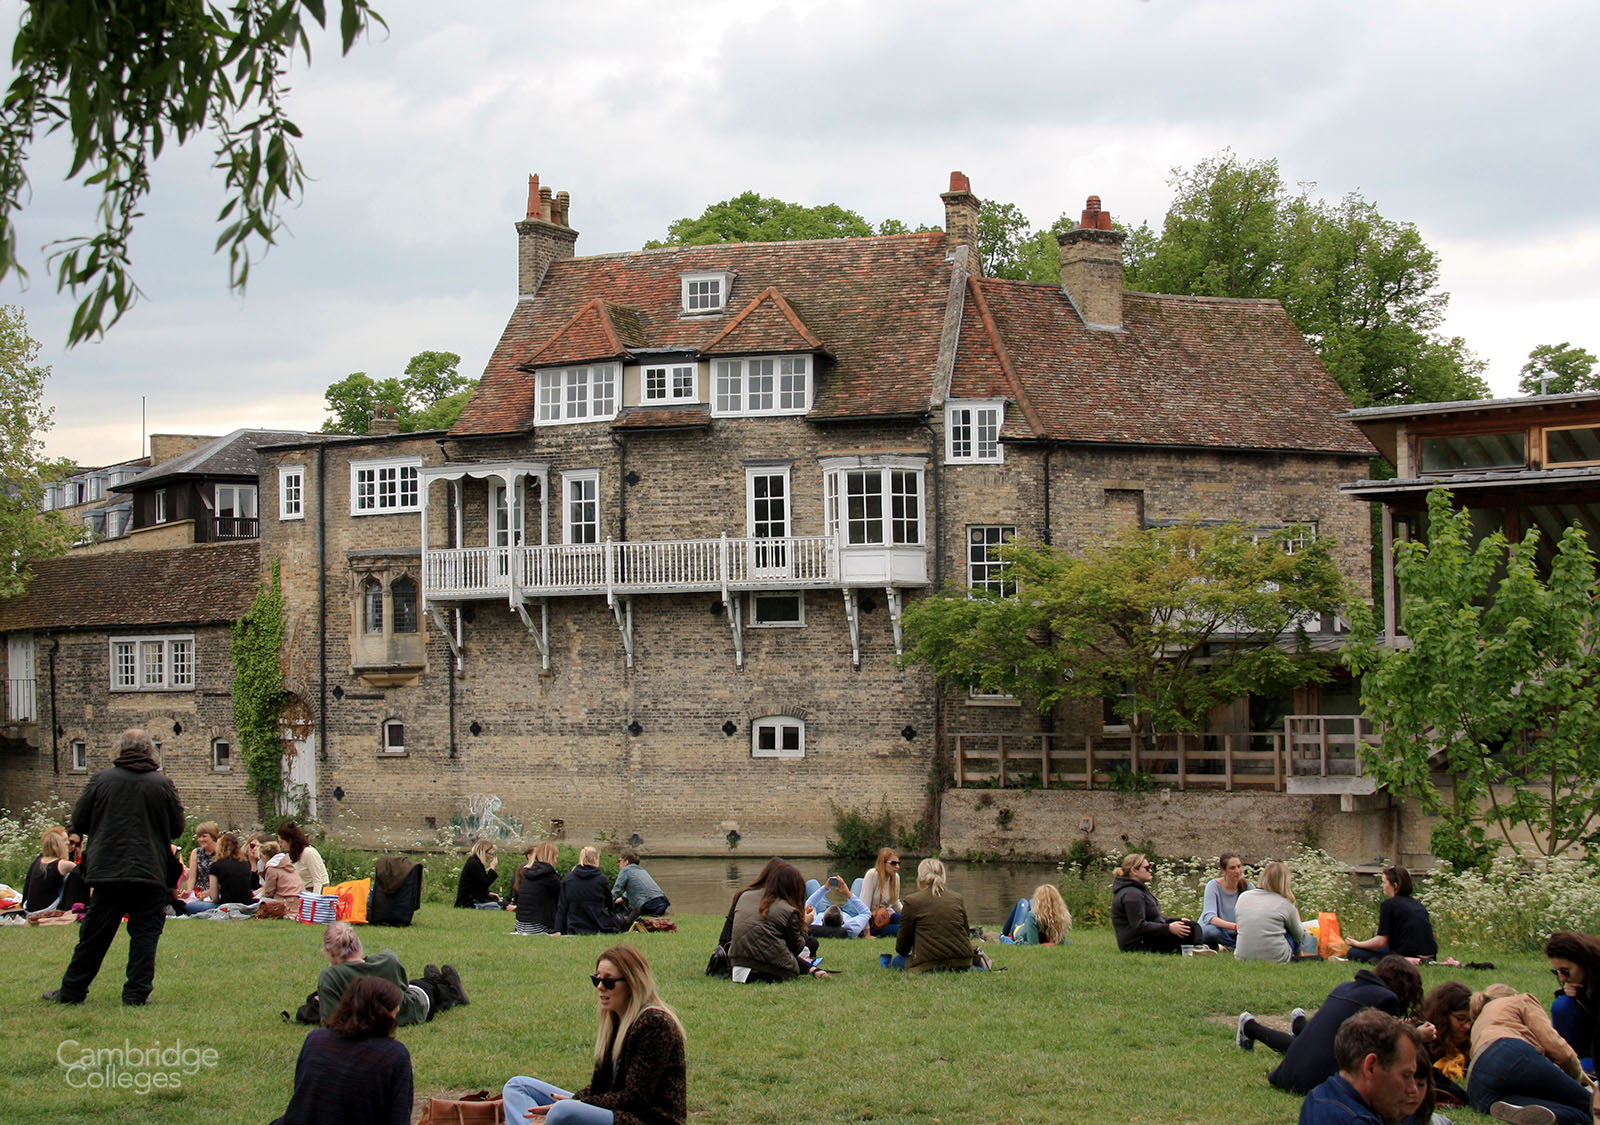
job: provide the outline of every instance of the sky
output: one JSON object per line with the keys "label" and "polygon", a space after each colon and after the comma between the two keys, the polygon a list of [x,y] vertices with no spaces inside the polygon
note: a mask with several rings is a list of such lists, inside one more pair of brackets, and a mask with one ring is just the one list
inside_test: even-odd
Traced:
{"label": "sky", "polygon": [[[295,67],[286,109],[305,135],[298,149],[312,182],[242,296],[227,289],[227,258],[212,253],[225,194],[204,137],[162,156],[133,246],[134,275],[145,296],[101,341],[63,348],[75,301],[56,293],[44,245],[89,230],[95,195],[65,182],[66,149],[56,137],[37,144],[17,242],[32,279],[0,282],[0,303],[20,304],[53,372],[45,396],[55,415],[46,450],[93,466],[141,455],[141,431],[221,434],[242,426],[319,427],[324,388],[353,371],[390,377],[418,350],[456,351],[475,378],[516,302],[516,223],[524,214],[528,173],[569,196],[579,255],[636,249],[676,220],[746,190],[806,204],[839,203],[875,222],[940,223],[951,170],[965,171],[980,197],[1015,203],[1040,227],[1097,194],[1120,223],[1158,226],[1171,199],[1170,175],[1228,147],[1242,159],[1277,158],[1284,178],[1333,199],[1357,191],[1391,220],[1412,222],[1441,259],[1441,287],[1453,295],[1444,328],[1485,360],[1495,393],[1514,394],[1518,370],[1535,344],[1571,342],[1600,354],[1600,90],[1600,4],[1301,0],[987,0],[693,0],[687,3],[373,0],[388,23],[342,58],[334,33],[314,38],[312,63]],[[21,5],[0,0],[0,28],[14,29]]]}

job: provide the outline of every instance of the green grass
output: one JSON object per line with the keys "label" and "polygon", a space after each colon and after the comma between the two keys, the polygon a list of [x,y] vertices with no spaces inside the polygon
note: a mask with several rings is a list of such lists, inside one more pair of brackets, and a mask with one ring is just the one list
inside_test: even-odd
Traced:
{"label": "green grass", "polygon": [[[1241,1008],[1276,1016],[1316,1003],[1355,969],[1346,964],[1288,966],[1117,954],[1110,930],[1079,930],[1065,949],[988,946],[1000,973],[908,976],[877,968],[888,941],[824,941],[825,964],[845,970],[839,977],[774,986],[739,986],[702,976],[721,919],[683,916],[678,934],[628,936],[646,952],[688,1031],[690,1117],[700,1122],[1121,1122],[1279,1125],[1296,1119],[1300,1100],[1269,1088],[1264,1075],[1277,1057],[1263,1047],[1247,1055],[1234,1046],[1233,1019]],[[9,999],[0,1011],[7,1080],[0,1121],[205,1123],[268,1120],[283,1110],[305,1028],[282,1022],[312,988],[322,964],[321,929],[292,922],[170,922],[161,941],[153,1005],[137,1010],[119,1005],[127,939],[120,934],[85,1005],[62,1008],[38,1000],[42,990],[56,987],[76,939],[75,927],[0,928],[0,976]],[[615,938],[512,938],[509,915],[425,906],[410,929],[361,928],[368,949],[393,948],[415,976],[428,961],[458,965],[472,1004],[399,1034],[412,1053],[418,1092],[497,1086],[523,1072],[575,1087],[587,1081],[596,1015],[588,975],[598,954]],[[56,1053],[69,1038],[88,1048],[163,1045],[216,1049],[217,1065],[179,1076],[178,1090],[139,1092],[69,1089]],[[1456,956],[1497,961],[1496,973],[1424,969],[1428,987],[1455,974],[1477,989],[1497,979],[1545,996],[1550,982],[1542,956],[1453,950]],[[1458,1122],[1486,1122],[1470,1111],[1449,1111]]]}

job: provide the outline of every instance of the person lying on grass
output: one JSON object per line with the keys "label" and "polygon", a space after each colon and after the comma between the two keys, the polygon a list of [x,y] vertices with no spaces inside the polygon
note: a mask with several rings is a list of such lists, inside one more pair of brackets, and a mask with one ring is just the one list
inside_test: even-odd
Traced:
{"label": "person lying on grass", "polygon": [[286,1111],[272,1125],[313,1125],[334,1120],[344,1125],[410,1125],[413,1101],[413,1074],[408,1049],[393,1038],[402,1001],[402,991],[390,981],[376,977],[364,977],[351,982],[323,1028],[314,1029],[307,1035],[296,1064],[293,1092]]}
{"label": "person lying on grass", "polygon": [[572,1125],[685,1125],[687,1118],[685,1032],[675,1012],[660,999],[650,965],[634,946],[617,945],[600,954],[591,980],[596,994],[598,1021],[590,1084],[574,1093],[534,1077],[518,1076],[505,1083],[502,1091],[505,1120],[513,1125],[529,1120]]}
{"label": "person lying on grass", "polygon": [[322,942],[330,965],[319,974],[317,987],[319,1009],[325,1020],[337,1009],[344,992],[353,981],[365,977],[374,977],[390,981],[403,992],[397,1024],[407,1026],[431,1020],[440,1012],[469,1003],[456,969],[451,965],[426,965],[422,979],[410,980],[397,955],[389,949],[364,958],[362,944],[350,922],[329,923]]}

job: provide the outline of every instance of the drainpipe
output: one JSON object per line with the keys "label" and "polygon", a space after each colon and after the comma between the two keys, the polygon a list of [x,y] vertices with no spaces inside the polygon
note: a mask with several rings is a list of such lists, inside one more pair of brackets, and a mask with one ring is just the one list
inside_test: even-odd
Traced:
{"label": "drainpipe", "polygon": [[938,532],[934,547],[932,585],[935,590],[941,587],[943,553],[946,537],[943,515],[939,502],[941,490],[941,468],[939,460],[939,437],[926,415],[921,425],[929,435],[929,458],[931,482],[931,493],[925,506],[924,517],[934,513],[938,519]]}
{"label": "drainpipe", "polygon": [[1054,450],[1054,443],[1045,445],[1044,454],[1043,507],[1044,513],[1044,520],[1043,541],[1046,546],[1051,545],[1053,541],[1053,524],[1051,508],[1051,481],[1052,457]]}
{"label": "drainpipe", "polygon": [[59,650],[59,640],[48,631],[45,635],[51,639],[49,654],[50,698],[50,723],[52,747],[52,765],[54,774],[59,775],[59,725],[57,713],[57,681],[56,670],[57,654]]}
{"label": "drainpipe", "polygon": [[626,503],[627,487],[626,442],[622,435],[613,432],[611,439],[618,449],[618,541],[627,542],[627,514]]}
{"label": "drainpipe", "polygon": [[328,758],[327,733],[328,660],[326,614],[327,596],[326,543],[326,489],[325,485],[326,457],[326,444],[318,443],[317,499],[318,521],[318,632],[319,654],[318,750],[320,759],[325,762]]}

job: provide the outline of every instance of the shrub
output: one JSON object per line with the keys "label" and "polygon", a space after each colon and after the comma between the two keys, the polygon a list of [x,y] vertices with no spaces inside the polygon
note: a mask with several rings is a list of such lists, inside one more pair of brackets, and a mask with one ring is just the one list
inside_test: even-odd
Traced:
{"label": "shrub", "polygon": [[1429,878],[1417,895],[1428,907],[1440,945],[1456,944],[1516,950],[1538,950],[1551,932],[1565,928],[1589,933],[1600,932],[1600,885],[1593,868],[1580,861],[1558,858],[1531,865],[1511,857],[1494,859],[1485,870],[1446,871]]}
{"label": "shrub", "polygon": [[834,818],[834,835],[824,841],[831,856],[841,860],[869,860],[875,857],[880,848],[894,846],[895,841],[890,813],[886,803],[881,803],[876,813],[868,809],[846,808],[830,803]]}

